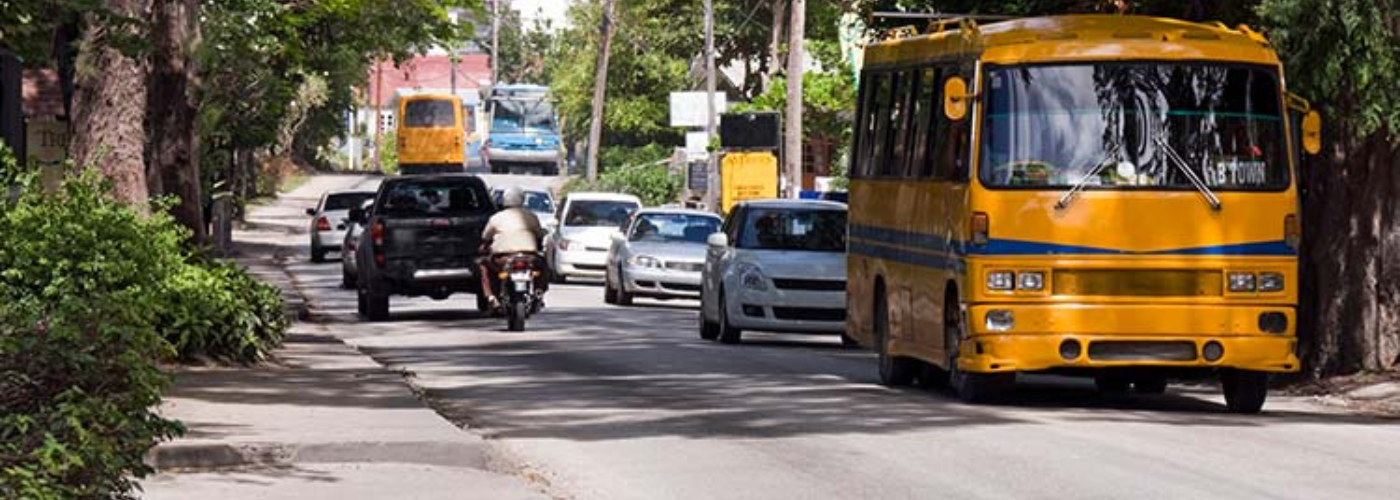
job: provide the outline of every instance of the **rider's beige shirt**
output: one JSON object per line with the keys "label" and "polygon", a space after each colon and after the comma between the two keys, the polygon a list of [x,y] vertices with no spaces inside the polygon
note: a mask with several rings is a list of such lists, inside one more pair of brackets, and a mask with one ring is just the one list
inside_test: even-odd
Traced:
{"label": "rider's beige shirt", "polygon": [[527,210],[519,208],[510,208],[501,211],[490,218],[482,236],[483,240],[491,241],[491,254],[498,254],[522,252],[539,252],[538,241],[546,233],[535,214]]}

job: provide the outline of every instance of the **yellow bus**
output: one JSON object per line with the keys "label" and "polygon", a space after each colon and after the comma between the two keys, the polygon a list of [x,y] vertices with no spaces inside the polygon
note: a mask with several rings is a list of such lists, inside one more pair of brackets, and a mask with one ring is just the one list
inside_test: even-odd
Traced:
{"label": "yellow bus", "polygon": [[861,79],[850,186],[848,272],[848,334],[878,352],[880,380],[889,386],[947,380],[961,398],[978,403],[1006,395],[1018,372],[1093,376],[1100,390],[1161,393],[1169,378],[1219,375],[1229,411],[1259,412],[1266,396],[1269,374],[1299,370],[1295,336],[1300,231],[1295,138],[1301,127],[1308,152],[1317,150],[1317,115],[1309,112],[1304,127],[1294,126],[1307,103],[1286,91],[1280,61],[1264,37],[1248,29],[1135,16],[1084,15],[1010,20],[981,25],[966,19],[934,23],[927,34],[907,33],[867,46]]}
{"label": "yellow bus", "polygon": [[406,175],[417,174],[461,172],[465,171],[465,143],[466,129],[460,97],[447,94],[419,94],[403,96],[399,104],[397,130],[397,144],[400,173]]}

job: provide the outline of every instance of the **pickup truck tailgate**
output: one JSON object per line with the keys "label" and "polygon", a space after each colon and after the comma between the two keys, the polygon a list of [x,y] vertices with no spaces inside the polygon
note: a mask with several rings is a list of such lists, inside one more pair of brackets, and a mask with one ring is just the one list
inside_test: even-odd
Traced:
{"label": "pickup truck tailgate", "polygon": [[474,270],[482,233],[488,218],[487,214],[468,216],[405,218],[385,220],[385,243],[388,266],[397,268],[408,276],[419,270]]}

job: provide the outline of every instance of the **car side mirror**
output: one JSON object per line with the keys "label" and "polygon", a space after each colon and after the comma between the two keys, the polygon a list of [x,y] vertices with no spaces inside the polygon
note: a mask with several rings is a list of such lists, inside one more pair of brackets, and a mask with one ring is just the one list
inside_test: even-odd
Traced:
{"label": "car side mirror", "polygon": [[729,241],[727,234],[720,232],[711,234],[707,239],[708,246],[713,249],[722,249],[728,247]]}
{"label": "car side mirror", "polygon": [[317,210],[314,208],[307,208],[305,211],[306,215],[310,216],[314,216],[317,214]]}
{"label": "car side mirror", "polygon": [[352,221],[358,224],[364,224],[366,217],[366,213],[364,209],[360,208],[352,208],[349,212],[348,216],[348,220]]}

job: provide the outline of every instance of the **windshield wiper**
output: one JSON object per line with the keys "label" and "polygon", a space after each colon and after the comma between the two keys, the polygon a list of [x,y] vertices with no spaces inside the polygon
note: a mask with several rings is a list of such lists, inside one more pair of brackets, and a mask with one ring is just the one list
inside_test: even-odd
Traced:
{"label": "windshield wiper", "polygon": [[1082,191],[1092,178],[1096,178],[1103,169],[1117,158],[1117,147],[1107,152],[1104,158],[1071,187],[1071,189],[1064,194],[1055,205],[1055,209],[1059,210],[1063,210],[1069,207],[1078,192]]}
{"label": "windshield wiper", "polygon": [[1189,165],[1163,137],[1158,136],[1154,140],[1157,145],[1161,148],[1167,157],[1170,163],[1177,167],[1187,178],[1191,183],[1203,196],[1213,211],[1220,211],[1222,208],[1222,203],[1216,195],[1190,167]]}

